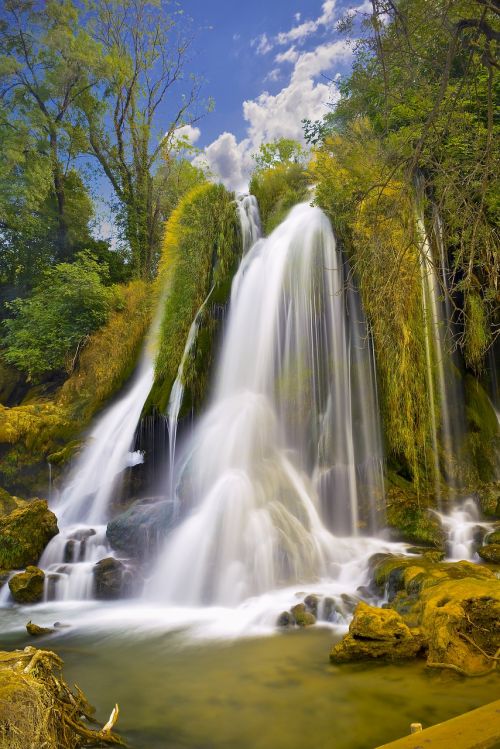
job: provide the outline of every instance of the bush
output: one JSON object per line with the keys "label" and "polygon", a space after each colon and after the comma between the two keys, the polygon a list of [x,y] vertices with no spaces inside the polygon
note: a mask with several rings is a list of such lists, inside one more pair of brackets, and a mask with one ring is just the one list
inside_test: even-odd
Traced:
{"label": "bush", "polygon": [[71,372],[79,352],[90,334],[105,323],[113,305],[114,291],[103,283],[105,270],[89,254],[81,253],[75,263],[61,263],[45,271],[39,284],[27,299],[18,298],[6,305],[14,316],[3,323],[6,332],[4,341],[5,349],[4,356],[5,360],[27,374],[30,381],[39,381],[46,375],[66,371]]}
{"label": "bush", "polygon": [[285,217],[289,210],[295,205],[305,200],[308,194],[309,176],[302,165],[295,163],[280,163],[267,169],[260,169],[255,171],[250,182],[250,191],[258,200],[262,224],[265,234],[271,233]]}

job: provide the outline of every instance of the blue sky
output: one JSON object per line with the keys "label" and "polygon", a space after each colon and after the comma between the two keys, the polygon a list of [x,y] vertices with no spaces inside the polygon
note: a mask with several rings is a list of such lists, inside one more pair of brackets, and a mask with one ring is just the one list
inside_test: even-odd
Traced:
{"label": "blue sky", "polygon": [[255,0],[251,3],[226,0],[183,0],[182,6],[193,19],[197,35],[192,52],[192,68],[205,77],[204,95],[215,97],[215,110],[200,121],[192,134],[197,146],[204,150],[200,159],[207,161],[213,173],[232,189],[242,189],[247,181],[252,164],[251,155],[262,142],[283,136],[302,138],[301,120],[305,117],[319,119],[327,110],[327,103],[335,97],[336,89],[327,80],[349,72],[353,52],[336,30],[337,21],[351,8],[360,13],[370,10],[371,3],[361,0],[353,3],[348,0]]}

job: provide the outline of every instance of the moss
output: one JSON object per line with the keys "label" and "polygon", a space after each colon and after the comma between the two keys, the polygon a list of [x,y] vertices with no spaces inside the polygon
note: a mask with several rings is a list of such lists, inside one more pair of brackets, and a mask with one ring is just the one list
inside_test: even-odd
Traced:
{"label": "moss", "polygon": [[17,497],[11,495],[6,491],[0,487],[0,516],[9,514],[15,510],[21,508],[26,505],[26,501]]}
{"label": "moss", "polygon": [[24,604],[41,602],[43,595],[45,575],[44,571],[34,566],[28,566],[24,572],[14,575],[9,581],[8,585],[14,599],[17,603]]}
{"label": "moss", "polygon": [[489,544],[478,549],[478,553],[482,560],[489,563],[500,565],[500,543],[489,543]]}
{"label": "moss", "polygon": [[291,612],[294,621],[298,626],[303,628],[314,625],[316,622],[316,617],[311,612],[307,610],[305,603],[299,603],[291,608]]}
{"label": "moss", "polygon": [[22,509],[18,509],[5,516],[0,517],[0,569],[21,569],[31,565],[36,565],[43,550],[52,537],[58,533],[57,520],[55,515],[49,509],[45,500],[35,499]]}
{"label": "moss", "polygon": [[293,206],[307,199],[309,193],[308,188],[310,177],[304,168],[298,164],[279,164],[271,168],[255,171],[250,183],[250,192],[256,197],[259,204],[260,214],[264,233],[269,234],[283,221],[287,214]]}
{"label": "moss", "polygon": [[183,354],[190,327],[203,302],[207,300],[200,317],[198,335],[184,368],[185,396],[183,410],[199,409],[205,397],[215,344],[220,324],[218,309],[228,301],[232,279],[241,255],[241,240],[236,207],[232,195],[219,185],[205,184],[196,187],[183,198],[167,223],[158,283],[165,296],[158,351],[155,382],[148,405],[164,412],[167,406],[171,388],[176,376]]}
{"label": "moss", "polygon": [[500,447],[500,431],[495,412],[487,395],[481,384],[470,375],[466,375],[464,382],[467,427],[466,450],[471,457],[474,473],[469,479],[473,484],[474,481],[491,482],[496,476],[498,461],[498,451]]}
{"label": "moss", "polygon": [[14,368],[8,365],[0,355],[0,404],[8,405],[24,381],[23,375]]}
{"label": "moss", "polygon": [[389,478],[386,489],[386,518],[388,526],[394,529],[396,537],[408,542],[428,545],[438,548],[443,547],[445,539],[443,531],[437,517],[431,511],[434,501],[433,495],[425,494],[418,495],[411,483],[389,471]]}

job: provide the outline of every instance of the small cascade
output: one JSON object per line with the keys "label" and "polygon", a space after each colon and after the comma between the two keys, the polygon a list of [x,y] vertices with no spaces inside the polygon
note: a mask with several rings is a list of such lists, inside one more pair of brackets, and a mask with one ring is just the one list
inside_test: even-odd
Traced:
{"label": "small cascade", "polygon": [[478,561],[479,558],[476,551],[481,545],[486,534],[493,530],[493,524],[482,521],[476,502],[471,498],[467,498],[460,506],[456,507],[447,515],[438,513],[440,519],[447,538],[447,555],[450,560],[461,560]]}
{"label": "small cascade", "polygon": [[260,216],[257,200],[254,195],[240,195],[237,199],[237,203],[239,214],[242,233],[243,254],[244,256],[253,245],[262,235]]}
{"label": "small cascade", "polygon": [[338,577],[345,564],[356,557],[369,539],[338,539],[331,532],[355,537],[361,528],[375,530],[376,503],[384,504],[382,457],[371,346],[358,295],[347,281],[349,275],[327,219],[321,210],[304,203],[294,208],[285,221],[266,239],[255,242],[243,260],[233,282],[229,316],[211,406],[196,427],[179,461],[178,493],[185,519],[167,539],[146,595],[168,603],[195,604],[211,603],[232,604],[287,584],[313,582],[326,577]]}
{"label": "small cascade", "polygon": [[178,369],[176,377],[171,390],[167,411],[167,420],[169,439],[169,465],[170,487],[169,497],[174,497],[174,478],[175,456],[178,420],[184,394],[184,370],[186,361],[192,349],[197,337],[202,313],[213,291],[213,285],[206,298],[198,310],[190,327],[182,357]]}
{"label": "small cascade", "polygon": [[65,487],[53,508],[58,518],[59,534],[53,538],[44,551],[39,564],[46,572],[45,599],[67,600],[92,598],[93,589],[93,566],[100,559],[114,555],[106,540],[106,524],[109,518],[109,507],[120,493],[124,470],[144,462],[143,452],[134,449],[134,440],[141,413],[152,386],[154,378],[154,358],[155,342],[159,319],[155,319],[151,329],[132,383],[122,396],[103,413],[90,433],[85,446],[78,458]]}
{"label": "small cascade", "polygon": [[447,266],[442,239],[442,232],[439,217],[436,213],[434,225],[434,232],[440,256],[438,262],[434,259],[422,215],[416,218],[421,242],[420,251],[420,265],[427,368],[427,384],[431,416],[435,482],[435,489],[438,505],[441,506],[441,474],[443,470],[448,484],[453,490],[457,490],[457,479],[456,460],[462,445],[464,432],[463,403],[459,370],[452,353],[451,311],[449,297],[447,291]]}

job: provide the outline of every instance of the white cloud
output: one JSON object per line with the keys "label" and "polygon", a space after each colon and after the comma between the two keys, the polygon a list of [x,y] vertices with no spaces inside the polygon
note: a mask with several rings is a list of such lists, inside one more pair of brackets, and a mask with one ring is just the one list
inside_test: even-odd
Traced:
{"label": "white cloud", "polygon": [[258,37],[251,40],[251,46],[255,47],[258,55],[264,55],[270,51],[273,47],[272,43],[267,36],[265,32]]}
{"label": "white cloud", "polygon": [[298,12],[294,14],[294,18],[297,23],[300,22],[301,18],[301,14],[302,13]]}
{"label": "white cloud", "polygon": [[284,62],[295,63],[299,56],[299,54],[295,47],[296,46],[292,46],[284,52],[277,54],[275,58],[275,62],[279,64]]}
{"label": "white cloud", "polygon": [[267,74],[264,80],[267,81],[276,82],[281,76],[281,72],[279,68],[274,68]]}
{"label": "white cloud", "polygon": [[177,142],[180,138],[188,140],[190,144],[194,144],[199,140],[201,133],[200,128],[188,124],[178,128],[175,132],[174,138]]}
{"label": "white cloud", "polygon": [[244,189],[254,164],[252,156],[258,149],[261,143],[271,141],[281,137],[303,140],[303,134],[301,120],[305,118],[318,119],[325,115],[327,102],[331,102],[337,94],[327,83],[317,80],[321,73],[328,73],[336,63],[346,62],[352,54],[351,49],[344,40],[320,45],[314,50],[297,55],[289,83],[276,94],[272,95],[266,90],[256,98],[243,102],[243,114],[247,124],[246,137],[238,143],[233,133],[225,132],[206,148],[203,155],[197,157],[199,163],[205,160],[214,174],[230,189]]}

